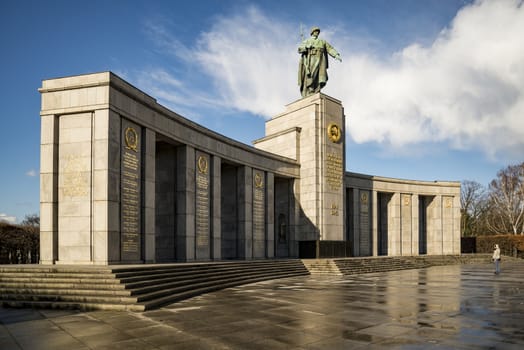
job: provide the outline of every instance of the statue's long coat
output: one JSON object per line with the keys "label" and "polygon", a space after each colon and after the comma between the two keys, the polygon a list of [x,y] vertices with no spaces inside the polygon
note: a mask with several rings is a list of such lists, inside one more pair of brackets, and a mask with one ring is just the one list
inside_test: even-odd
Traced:
{"label": "statue's long coat", "polygon": [[335,57],[338,53],[331,45],[324,40],[312,37],[302,42],[297,51],[302,54],[299,62],[298,79],[298,83],[303,97],[307,96],[310,91],[318,92],[321,88],[325,86],[328,79],[327,69],[328,67],[328,54]]}

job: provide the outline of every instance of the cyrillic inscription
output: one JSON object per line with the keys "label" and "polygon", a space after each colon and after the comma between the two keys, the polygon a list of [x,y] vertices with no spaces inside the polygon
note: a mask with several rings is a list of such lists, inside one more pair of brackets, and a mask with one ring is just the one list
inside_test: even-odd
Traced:
{"label": "cyrillic inscription", "polygon": [[255,240],[265,240],[265,191],[264,186],[265,180],[263,172],[257,171],[255,170],[253,173],[253,233]]}
{"label": "cyrillic inscription", "polygon": [[329,189],[336,191],[340,189],[342,185],[343,181],[343,163],[342,156],[336,153],[328,153],[326,159],[326,181]]}
{"label": "cyrillic inscription", "polygon": [[361,191],[360,196],[360,213],[359,217],[360,231],[360,254],[363,256],[371,254],[371,241],[370,212],[370,203],[369,198],[370,194],[369,191]]}
{"label": "cyrillic inscription", "polygon": [[210,192],[209,188],[210,176],[208,169],[209,169],[209,156],[204,154],[197,154],[196,189],[196,246],[202,248],[209,246],[210,218]]}
{"label": "cyrillic inscription", "polygon": [[122,136],[123,144],[121,148],[121,207],[120,211],[121,219],[121,253],[123,261],[131,261],[140,260],[141,256],[141,166],[140,131],[139,127],[124,120],[122,122]]}

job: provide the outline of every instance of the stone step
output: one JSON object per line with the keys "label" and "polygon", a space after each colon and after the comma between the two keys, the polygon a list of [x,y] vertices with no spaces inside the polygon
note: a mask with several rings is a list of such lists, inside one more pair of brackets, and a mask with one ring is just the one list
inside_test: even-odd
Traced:
{"label": "stone step", "polygon": [[51,289],[67,289],[90,290],[96,289],[99,290],[121,290],[125,289],[125,285],[121,284],[118,280],[115,280],[114,283],[92,283],[72,282],[66,281],[58,282],[50,279],[48,280],[44,280],[40,282],[12,282],[2,283],[0,287],[9,288],[14,288],[31,290],[36,289],[46,288]]}
{"label": "stone step", "polygon": [[98,266],[80,266],[58,265],[25,265],[0,265],[0,274],[5,273],[27,273],[50,274],[56,274],[54,273],[62,274],[64,273],[71,274],[102,275],[111,274],[114,269],[106,267]]}
{"label": "stone step", "polygon": [[31,272],[23,271],[25,272],[11,271],[0,271],[0,282],[5,278],[33,278],[36,274],[41,278],[65,278],[63,277],[78,279],[78,280],[101,279],[106,279],[110,278],[113,279],[116,275],[110,272],[104,273],[95,272],[97,273],[73,272],[66,271],[62,272],[41,272],[35,271]]}
{"label": "stone step", "polygon": [[37,294],[33,293],[29,295],[25,294],[0,294],[0,299],[10,300],[14,301],[18,300],[25,301],[59,302],[81,302],[97,304],[133,304],[137,302],[137,298],[133,297],[105,295],[99,296],[83,294],[69,295],[59,293],[51,294],[43,294],[39,292]]}
{"label": "stone step", "polygon": [[190,284],[179,284],[175,285],[171,284],[163,284],[155,286],[153,289],[145,293],[131,293],[137,296],[139,302],[160,298],[162,298],[169,295],[187,291],[187,290],[205,288],[211,287],[212,288],[215,286],[219,287],[252,279],[261,280],[271,277],[271,279],[277,278],[281,278],[280,276],[296,275],[294,276],[309,274],[306,272],[302,272],[283,271],[279,272],[276,272],[270,275],[266,273],[241,274],[209,281],[203,280],[199,282],[195,282]]}
{"label": "stone step", "polygon": [[21,308],[44,309],[78,310],[85,311],[103,310],[112,311],[134,311],[139,312],[145,310],[144,306],[135,304],[125,304],[103,303],[72,302],[41,301],[26,300],[0,300],[0,306],[5,307]]}
{"label": "stone step", "polygon": [[408,257],[382,257],[360,258],[356,258],[334,259],[334,260],[341,272],[345,275],[368,273],[382,272],[398,270],[426,268],[432,266],[461,264],[470,263],[489,262],[488,255],[482,254],[470,256],[464,255],[456,256],[452,255],[434,256],[429,255]]}
{"label": "stone step", "polygon": [[42,295],[79,295],[102,296],[113,296],[128,297],[132,295],[132,291],[124,289],[125,286],[122,285],[120,290],[96,289],[86,289],[64,288],[49,288],[48,286],[44,286],[39,288],[29,288],[31,289],[24,288],[12,287],[4,288],[4,286],[0,287],[0,299],[5,298],[2,296],[10,294],[31,295],[35,294]]}
{"label": "stone step", "polygon": [[303,263],[312,275],[328,275],[341,276],[342,274],[338,266],[334,263],[332,259],[303,259],[302,261]]}
{"label": "stone step", "polygon": [[82,278],[70,277],[66,275],[63,275],[59,277],[50,277],[40,276],[35,274],[33,277],[24,277],[8,276],[4,276],[0,278],[0,282],[3,286],[4,283],[44,283],[49,281],[53,281],[55,283],[66,283],[87,284],[85,285],[94,284],[98,285],[103,284],[107,284],[111,285],[113,284],[117,284],[120,282],[113,276],[106,276],[103,278]]}
{"label": "stone step", "polygon": [[[263,281],[268,280],[268,278],[260,276],[261,277],[249,277],[230,280],[219,285],[204,286],[196,289],[191,289],[186,291],[170,294],[166,296],[143,302],[139,302],[139,305],[144,305],[144,310],[148,310],[169,304],[189,298],[199,295],[227,288]],[[292,273],[294,274],[281,274],[273,277],[272,279],[274,279],[297,277],[301,275],[307,275],[310,273],[306,272],[301,274]]]}
{"label": "stone step", "polygon": [[85,269],[93,272],[93,276],[86,276],[83,270],[66,269],[62,272],[59,267],[48,269],[28,267],[28,272],[19,267],[13,269],[3,268],[0,277],[2,282],[0,286],[0,305],[15,307],[54,308],[89,310],[129,310],[140,311],[207,292],[257,281],[304,275],[310,274],[300,260],[273,260],[267,261],[182,264],[105,268],[103,274],[95,269]]}
{"label": "stone step", "polygon": [[117,278],[128,283],[158,279],[164,278],[168,276],[175,275],[179,276],[201,274],[211,274],[218,270],[223,271],[252,271],[256,269],[263,269],[282,268],[293,267],[293,264],[285,263],[254,263],[252,264],[239,263],[233,264],[211,266],[213,265],[191,266],[186,268],[182,266],[177,266],[173,268],[165,268],[130,271],[126,272],[115,272],[116,278]]}
{"label": "stone step", "polygon": [[127,289],[137,289],[150,287],[152,284],[175,283],[191,283],[196,280],[196,281],[208,279],[218,279],[230,276],[235,276],[241,274],[267,273],[271,274],[280,271],[285,271],[296,270],[292,267],[269,266],[271,267],[260,268],[252,270],[241,270],[237,269],[219,270],[196,271],[192,273],[178,273],[164,274],[159,276],[149,277],[145,276],[139,279],[139,282],[135,282],[135,279],[121,279],[121,282],[125,284]]}

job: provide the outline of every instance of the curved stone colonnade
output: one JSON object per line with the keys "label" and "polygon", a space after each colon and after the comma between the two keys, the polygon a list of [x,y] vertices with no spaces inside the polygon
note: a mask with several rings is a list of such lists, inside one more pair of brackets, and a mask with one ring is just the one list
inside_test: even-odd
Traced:
{"label": "curved stone colonnade", "polygon": [[[255,148],[220,135],[184,118],[160,105],[154,99],[110,72],[99,73],[45,80],[39,90],[42,96],[41,127],[41,264],[117,264],[204,261],[230,259],[257,259],[298,256],[299,240],[350,240],[353,255],[402,255],[459,253],[460,236],[458,230],[460,184],[454,182],[446,183],[414,182],[345,173],[344,134],[345,117],[340,102],[324,94],[317,94],[288,105],[285,112],[266,123],[266,137],[255,142]],[[414,249],[421,240],[413,238],[423,231],[427,240],[426,251]],[[407,195],[412,203],[409,216],[403,206]],[[359,202],[367,192],[368,210]],[[425,222],[429,223],[425,229],[418,229]],[[443,249],[436,249],[440,241]]]}

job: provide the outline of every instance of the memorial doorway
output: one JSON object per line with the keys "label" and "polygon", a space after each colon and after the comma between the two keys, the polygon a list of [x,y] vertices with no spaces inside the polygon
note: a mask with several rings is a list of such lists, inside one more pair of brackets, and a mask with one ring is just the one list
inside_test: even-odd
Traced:
{"label": "memorial doorway", "polygon": [[280,258],[289,257],[290,251],[289,252],[290,247],[291,233],[292,228],[290,225],[291,201],[292,195],[292,184],[291,180],[283,178],[275,178],[275,252],[275,256]]}
{"label": "memorial doorway", "polygon": [[433,200],[433,196],[419,196],[419,250],[418,254],[423,255],[427,254],[427,244],[428,222],[428,212],[430,204]]}
{"label": "memorial doorway", "polygon": [[239,259],[238,238],[238,181],[237,177],[238,167],[227,163],[222,163],[221,168],[221,255],[222,259]]}
{"label": "memorial doorway", "polygon": [[392,194],[379,192],[377,195],[377,207],[378,211],[377,216],[378,221],[377,244],[377,254],[380,256],[388,256],[388,234],[389,216],[388,207],[390,202],[392,198]]}
{"label": "memorial doorway", "polygon": [[176,261],[176,180],[177,164],[176,147],[172,144],[162,141],[156,142],[155,167],[155,261],[160,263]]}

